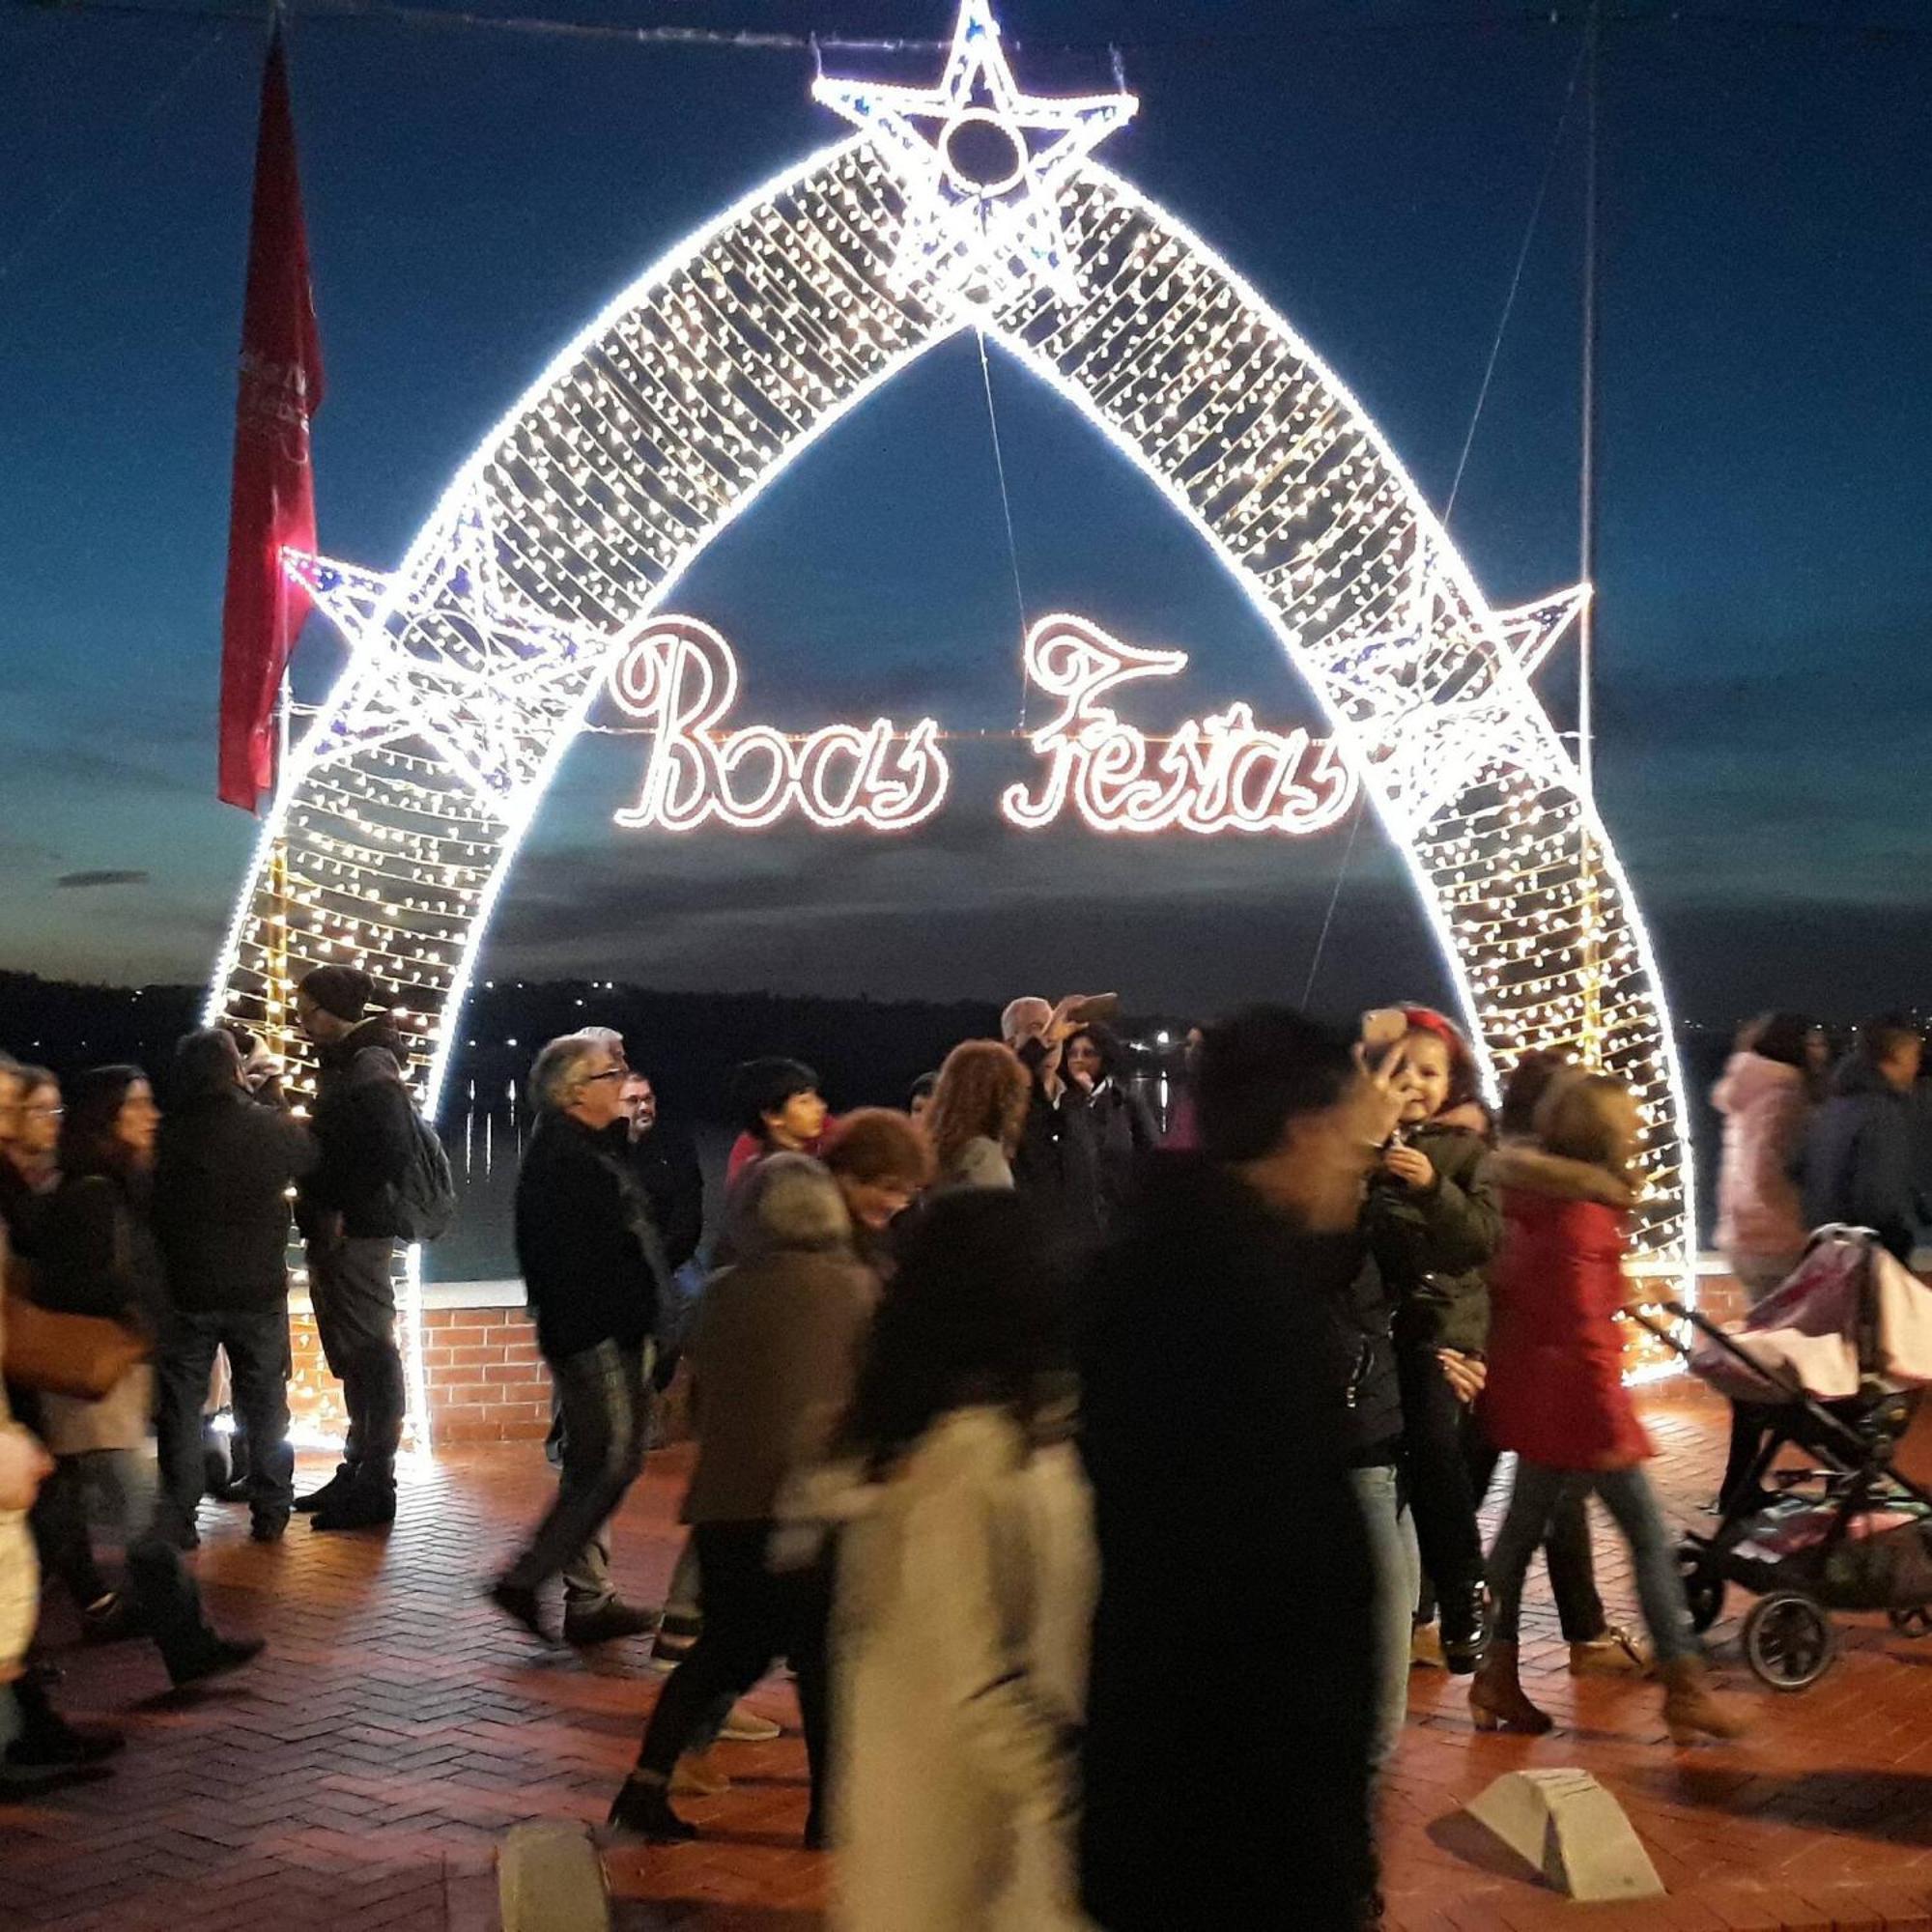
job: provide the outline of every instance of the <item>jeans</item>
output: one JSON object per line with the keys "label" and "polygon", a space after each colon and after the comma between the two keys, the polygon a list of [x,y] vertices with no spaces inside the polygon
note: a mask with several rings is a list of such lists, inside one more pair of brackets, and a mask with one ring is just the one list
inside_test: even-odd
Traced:
{"label": "jeans", "polygon": [[623,1345],[609,1339],[590,1350],[550,1362],[561,1411],[561,1469],[556,1499],[502,1580],[516,1587],[535,1589],[558,1574],[564,1576],[569,1607],[582,1612],[599,1607],[612,1600],[606,1524],[643,1466],[649,1423],[650,1343]]}
{"label": "jeans", "polygon": [[294,1502],[294,1453],[288,1442],[290,1416],[286,1393],[291,1361],[286,1303],[271,1308],[170,1314],[156,1353],[157,1440],[163,1518],[169,1529],[192,1526],[205,1481],[203,1409],[216,1350],[225,1350],[230,1367],[237,1431],[249,1444],[248,1492],[252,1512],[259,1519],[287,1518]]}
{"label": "jeans", "polygon": [[1377,1709],[1371,1743],[1371,1771],[1379,1775],[1395,1754],[1406,1720],[1413,1613],[1420,1583],[1420,1563],[1413,1524],[1402,1503],[1398,1468],[1392,1464],[1356,1468],[1350,1475],[1366,1521],[1376,1577],[1374,1643],[1377,1655]]}
{"label": "jeans", "polygon": [[1495,1598],[1494,1637],[1514,1644],[1519,1633],[1520,1600],[1528,1564],[1559,1506],[1594,1492],[1604,1502],[1631,1548],[1641,1610],[1660,1662],[1667,1662],[1697,1654],[1674,1546],[1653,1492],[1640,1466],[1605,1471],[1567,1471],[1519,1459],[1514,1492],[1490,1559],[1490,1583]]}
{"label": "jeans", "polygon": [[669,1675],[646,1728],[637,1770],[659,1784],[668,1783],[677,1760],[695,1742],[712,1715],[753,1688],[779,1657],[788,1658],[795,1671],[810,1776],[810,1820],[825,1819],[829,1754],[827,1634],[836,1551],[831,1536],[810,1568],[775,1571],[766,1562],[774,1523],[762,1521],[697,1524],[694,1534],[703,1585],[703,1630],[690,1653]]}
{"label": "jeans", "polygon": [[189,1664],[213,1640],[193,1580],[177,1550],[156,1535],[154,1520],[157,1487],[154,1463],[145,1450],[96,1450],[60,1458],[37,1499],[31,1520],[43,1569],[63,1583],[78,1608],[87,1609],[110,1594],[96,1560],[91,1532],[92,1504],[120,1537],[125,1551],[126,1588],[143,1623],[171,1670]]}
{"label": "jeans", "polygon": [[[1604,1635],[1609,1623],[1595,1582],[1594,1560],[1586,1501],[1582,1494],[1566,1494],[1555,1507],[1542,1545],[1545,1562],[1564,1641],[1574,1644],[1590,1643]],[[1472,1414],[1464,1441],[1472,1490],[1479,1503],[1486,1494],[1501,1455]]]}
{"label": "jeans", "polygon": [[343,1460],[357,1481],[373,1487],[393,1488],[393,1463],[400,1442],[406,1408],[405,1378],[395,1336],[394,1264],[396,1243],[387,1237],[340,1237],[309,1242],[307,1250],[310,1293],[320,1340],[328,1368],[341,1383],[350,1419]]}

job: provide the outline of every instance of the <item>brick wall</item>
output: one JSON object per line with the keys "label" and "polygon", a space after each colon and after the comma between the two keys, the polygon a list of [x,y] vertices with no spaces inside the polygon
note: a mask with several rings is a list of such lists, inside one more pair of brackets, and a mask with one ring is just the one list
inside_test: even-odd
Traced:
{"label": "brick wall", "polygon": [[[533,1326],[522,1308],[495,1307],[430,1307],[423,1312],[424,1373],[435,1440],[446,1444],[542,1439],[550,1427],[550,1378],[537,1351]],[[347,1428],[339,1385],[327,1370],[310,1311],[298,1305],[291,1317],[293,1370],[289,1396],[293,1418],[303,1433],[339,1440]]]}
{"label": "brick wall", "polygon": [[551,1422],[551,1381],[537,1350],[533,1324],[522,1309],[500,1308],[430,1308],[423,1316],[424,1371],[435,1440],[449,1444],[542,1439]]}

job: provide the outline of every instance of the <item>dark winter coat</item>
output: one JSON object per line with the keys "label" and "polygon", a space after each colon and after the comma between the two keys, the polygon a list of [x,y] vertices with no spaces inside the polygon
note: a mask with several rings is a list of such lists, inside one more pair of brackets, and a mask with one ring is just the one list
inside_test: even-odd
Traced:
{"label": "dark winter coat", "polygon": [[1922,1207],[1916,1174],[1915,1119],[1911,1096],[1890,1086],[1877,1070],[1855,1055],[1837,1068],[1830,1097],[1812,1116],[1799,1155],[1798,1170],[1804,1217],[1811,1230],[1831,1222],[1874,1229],[1884,1245],[1902,1262],[1909,1262]]}
{"label": "dark winter coat", "polygon": [[149,1218],[146,1181],[136,1177],[101,1173],[67,1177],[50,1197],[40,1230],[34,1280],[34,1298],[41,1307],[56,1312],[99,1317],[118,1321],[153,1339],[158,1335],[168,1308],[163,1263]]}
{"label": "dark winter coat", "polygon": [[1031,1093],[1020,1142],[1010,1162],[1014,1187],[1039,1213],[1049,1240],[1065,1252],[1086,1254],[1098,1246],[1104,1232],[1100,1182],[1089,1108],[1081,1098],[1063,1088],[1058,1104],[1046,1094],[1042,1075],[1047,1050],[1037,1038],[1016,1050],[1032,1080]]}
{"label": "dark winter coat", "polygon": [[284,1110],[253,1099],[237,1085],[183,1099],[170,1109],[159,1130],[153,1196],[154,1226],[164,1259],[171,1303],[184,1313],[273,1309],[287,1293],[286,1253],[291,1220],[286,1189],[314,1170],[320,1155],[306,1125]]}
{"label": "dark winter coat", "polygon": [[14,1255],[31,1259],[37,1251],[38,1235],[51,1194],[37,1188],[5,1152],[0,1152],[0,1221],[5,1223],[9,1247]]}
{"label": "dark winter coat", "polygon": [[629,1159],[648,1197],[667,1264],[673,1272],[696,1255],[702,1234],[704,1214],[703,1177],[694,1142],[687,1132],[661,1120],[644,1136],[629,1143]]}
{"label": "dark winter coat", "polygon": [[1489,1267],[1501,1239],[1502,1218],[1486,1145],[1478,1135],[1461,1127],[1424,1125],[1410,1143],[1436,1170],[1434,1184],[1419,1193],[1380,1177],[1372,1187],[1368,1205],[1368,1230],[1378,1266],[1396,1304],[1395,1330],[1398,1346],[1480,1355],[1486,1347],[1490,1321]]}
{"label": "dark winter coat", "polygon": [[733,1193],[732,1262],[712,1276],[700,1304],[691,1347],[698,1452],[684,1508],[684,1520],[694,1523],[753,1521],[774,1517],[785,1479],[816,1463],[851,1399],[861,1350],[878,1296],[878,1281],[854,1254],[849,1218],[835,1181],[817,1162],[803,1154],[778,1153],[759,1163]]}
{"label": "dark winter coat", "polygon": [[313,1234],[327,1216],[340,1213],[345,1236],[405,1238],[410,1232],[398,1210],[398,1190],[414,1153],[413,1107],[404,1076],[408,1051],[386,1014],[363,1022],[337,1042],[320,1048],[316,1099],[311,1126],[321,1158],[301,1184],[297,1216],[305,1234]]}
{"label": "dark winter coat", "polygon": [[1084,1107],[1087,1118],[1087,1135],[1092,1154],[1099,1224],[1108,1233],[1120,1225],[1127,1209],[1142,1158],[1159,1145],[1159,1132],[1145,1099],[1110,1079],[1083,1102],[1075,1095],[1066,1103]]}
{"label": "dark winter coat", "polygon": [[1093,1265],[1079,1349],[1082,1455],[1093,1486],[1101,1571],[1085,1735],[1080,1849],[1084,1906],[1110,1932],[1199,1925],[1256,1926],[1353,1927],[1374,1881],[1367,1754],[1374,1695],[1373,1576],[1367,1533],[1348,1470],[1354,1453],[1349,1391],[1359,1367],[1360,1238],[1305,1236],[1229,1172],[1192,1154],[1155,1153],[1125,1229]]}
{"label": "dark winter coat", "polygon": [[655,1329],[660,1296],[668,1278],[644,1189],[622,1154],[602,1144],[599,1135],[565,1114],[548,1113],[541,1118],[526,1151],[517,1183],[514,1212],[515,1246],[542,1352],[554,1362],[590,1350],[610,1339],[629,1348],[641,1344]]}

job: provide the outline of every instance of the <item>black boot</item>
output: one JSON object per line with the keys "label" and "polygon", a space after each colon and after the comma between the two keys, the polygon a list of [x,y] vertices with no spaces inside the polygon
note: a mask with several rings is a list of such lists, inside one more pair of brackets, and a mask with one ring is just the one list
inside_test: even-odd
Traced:
{"label": "black boot", "polygon": [[1470,1675],[1479,1667],[1490,1639],[1492,1606],[1488,1589],[1480,1577],[1442,1588],[1440,1595],[1439,1626],[1445,1665],[1452,1674]]}
{"label": "black boot", "polygon": [[310,1520],[313,1531],[353,1530],[385,1526],[393,1522],[396,1513],[396,1492],[392,1474],[366,1465],[356,1471],[352,1481],[315,1510]]}
{"label": "black boot", "polygon": [[344,1462],[327,1482],[311,1492],[296,1497],[293,1507],[298,1513],[312,1513],[323,1509],[342,1497],[354,1485],[355,1474],[354,1466]]}
{"label": "black boot", "polygon": [[103,1728],[83,1730],[68,1723],[53,1707],[43,1679],[31,1670],[11,1687],[20,1721],[20,1731],[6,1747],[4,1764],[9,1772],[34,1773],[98,1765],[124,1748],[125,1739],[121,1733]]}
{"label": "black boot", "polygon": [[658,1841],[689,1841],[699,1835],[696,1827],[678,1817],[669,1804],[666,1784],[634,1775],[624,1785],[611,1805],[607,1822],[611,1827]]}
{"label": "black boot", "polygon": [[206,1633],[205,1640],[182,1654],[165,1656],[164,1660],[171,1683],[177,1689],[189,1687],[237,1670],[251,1662],[266,1647],[263,1638],[224,1638],[211,1630]]}

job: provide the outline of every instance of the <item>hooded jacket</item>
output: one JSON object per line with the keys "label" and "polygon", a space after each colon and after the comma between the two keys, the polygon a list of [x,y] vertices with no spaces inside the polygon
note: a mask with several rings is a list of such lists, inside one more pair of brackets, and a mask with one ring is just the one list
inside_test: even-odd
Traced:
{"label": "hooded jacket", "polygon": [[311,1126],[320,1159],[301,1186],[297,1214],[304,1234],[314,1234],[325,1216],[340,1213],[346,1237],[401,1239],[409,1233],[397,1210],[397,1192],[414,1151],[413,1107],[405,1080],[407,1051],[388,1014],[377,1014],[357,1025],[342,1038],[319,1049],[319,1073]]}
{"label": "hooded jacket", "polygon": [[1772,1261],[1795,1260],[1804,1248],[1810,1230],[1791,1169],[1804,1139],[1809,1104],[1802,1069],[1747,1050],[1733,1054],[1711,1094],[1712,1104],[1725,1121],[1719,1181],[1717,1245],[1728,1257]]}
{"label": "hooded jacket", "polygon": [[[1093,1265],[1079,1348],[1082,1454],[1093,1489],[1100,1568],[1083,1762],[1082,1873],[1086,1910],[1107,1927],[1194,1926],[1210,1899],[1217,1926],[1283,1924],[1284,1820],[1293,1820],[1293,1923],[1324,1927],[1356,1923],[1375,1873],[1368,1807],[1369,1720],[1374,1702],[1373,1566],[1349,1464],[1401,1425],[1384,1299],[1358,1235],[1308,1236],[1273,1209],[1237,1176],[1195,1153],[1152,1154],[1127,1224]],[[1239,1723],[1204,1722],[1204,1714],[1239,1709]]]}
{"label": "hooded jacket", "polygon": [[1480,1404],[1484,1427],[1492,1444],[1548,1467],[1595,1472],[1632,1466],[1653,1453],[1622,1378],[1622,1337],[1613,1319],[1630,1297],[1623,1271],[1627,1216],[1634,1198],[1628,1185],[1602,1168],[1523,1146],[1505,1146],[1492,1160],[1502,1203],[1504,1235],[1493,1276],[1488,1379]]}
{"label": "hooded jacket", "polygon": [[319,1153],[304,1124],[280,1108],[263,1104],[233,1084],[177,1100],[160,1126],[153,1191],[153,1220],[165,1263],[171,1304],[185,1313],[273,1309],[287,1293],[288,1185],[313,1170]]}
{"label": "hooded jacket", "polygon": [[514,1215],[516,1252],[542,1353],[553,1362],[584,1352],[609,1340],[634,1349],[654,1331],[665,1270],[646,1195],[622,1149],[568,1115],[547,1111],[531,1137],[518,1177]]}
{"label": "hooded jacket", "polygon": [[715,1274],[705,1289],[691,1344],[698,1453],[683,1512],[687,1522],[747,1522],[772,1519],[785,1479],[817,1460],[852,1396],[860,1349],[877,1298],[877,1281],[854,1255],[849,1216],[836,1183],[820,1163],[803,1154],[767,1155],[733,1193],[725,1237],[734,1261]]}
{"label": "hooded jacket", "polygon": [[1804,1216],[1809,1229],[1838,1222],[1872,1229],[1894,1258],[1909,1264],[1922,1204],[1915,1179],[1915,1124],[1912,1100],[1860,1056],[1854,1055],[1837,1067],[1831,1096],[1811,1118],[1797,1164]]}
{"label": "hooded jacket", "polygon": [[1424,1125],[1410,1143],[1436,1170],[1433,1183],[1419,1192],[1382,1179],[1371,1187],[1366,1221],[1378,1264],[1396,1303],[1395,1337],[1405,1349],[1447,1349],[1477,1356],[1485,1350],[1490,1323],[1489,1266],[1502,1236],[1502,1217],[1491,1173],[1489,1150],[1480,1136],[1462,1127]]}

